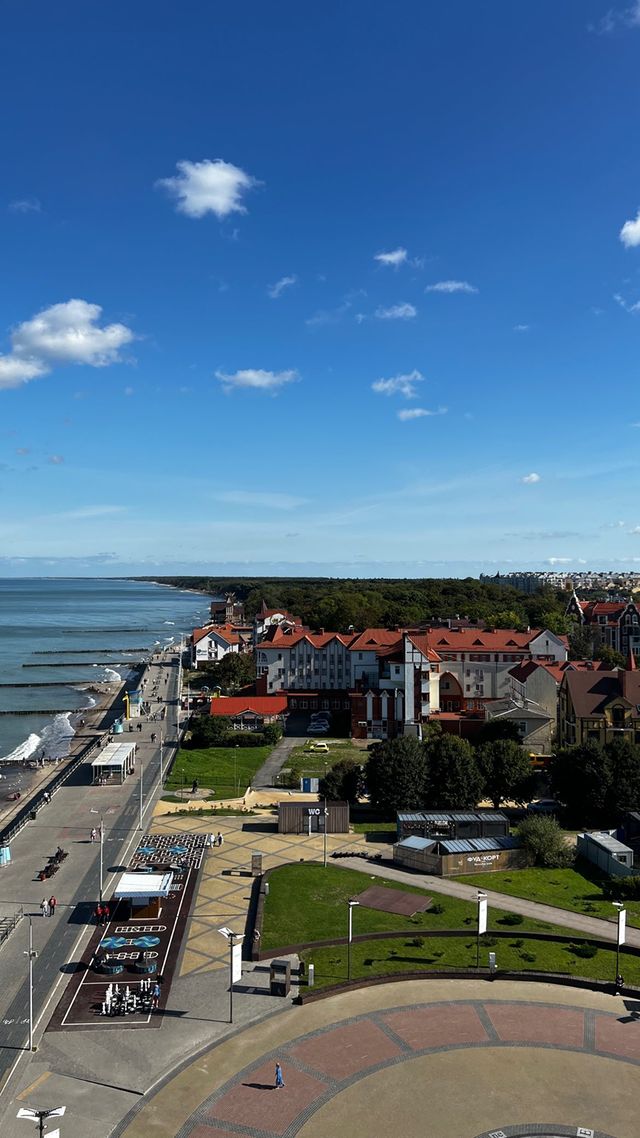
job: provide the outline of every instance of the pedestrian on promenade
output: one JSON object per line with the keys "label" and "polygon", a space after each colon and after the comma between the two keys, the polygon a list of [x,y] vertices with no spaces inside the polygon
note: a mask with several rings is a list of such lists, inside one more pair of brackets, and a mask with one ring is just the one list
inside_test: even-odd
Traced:
{"label": "pedestrian on promenade", "polygon": [[102,923],[102,906],[100,903],[96,908],[94,914],[96,921],[96,923],[99,927]]}
{"label": "pedestrian on promenade", "polygon": [[43,797],[45,804],[50,804],[51,800],[51,796],[50,792],[46,791],[43,792]]}
{"label": "pedestrian on promenade", "polygon": [[90,832],[90,839],[91,843],[94,843],[97,837],[97,832],[96,828],[92,828]]}
{"label": "pedestrian on promenade", "polygon": [[110,917],[110,909],[109,904],[105,903],[102,907],[102,924],[105,925],[109,923]]}
{"label": "pedestrian on promenade", "polygon": [[280,1089],[285,1087],[283,1079],[281,1066],[279,1062],[276,1062],[275,1069],[275,1089]]}
{"label": "pedestrian on promenade", "polygon": [[46,898],[43,898],[41,902],[40,907],[43,917],[47,917],[49,913],[49,907]]}
{"label": "pedestrian on promenade", "polygon": [[159,1000],[161,993],[161,989],[160,984],[156,982],[153,989],[152,998],[152,1005],[154,1009],[158,1009]]}
{"label": "pedestrian on promenade", "polygon": [[196,794],[198,790],[198,782],[197,778],[193,780],[191,792],[192,794]]}
{"label": "pedestrian on promenade", "polygon": [[221,832],[218,832],[217,837],[217,844],[220,848],[223,844],[223,836]]}
{"label": "pedestrian on promenade", "polygon": [[56,897],[52,895],[49,900],[48,904],[49,910],[49,916],[51,917],[55,916],[55,910],[57,905],[57,901]]}

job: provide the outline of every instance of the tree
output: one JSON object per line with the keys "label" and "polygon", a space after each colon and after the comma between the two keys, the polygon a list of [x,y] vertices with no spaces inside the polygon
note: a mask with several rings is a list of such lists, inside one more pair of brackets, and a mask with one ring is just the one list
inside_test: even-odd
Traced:
{"label": "tree", "polygon": [[534,816],[523,820],[518,829],[517,834],[520,839],[523,849],[527,852],[533,864],[540,867],[553,868],[568,867],[574,859],[573,851],[566,845],[563,832],[555,818],[542,816]]}
{"label": "tree", "polygon": [[422,809],[425,801],[426,755],[424,746],[418,739],[411,737],[402,737],[380,743],[371,750],[366,767],[365,778],[372,806],[385,816],[393,818],[398,811]]}
{"label": "tree", "polygon": [[640,805],[640,750],[627,739],[615,738],[605,747],[610,773],[610,777],[606,799],[606,808],[609,819],[615,824],[626,810],[636,810]]}
{"label": "tree", "polygon": [[226,653],[221,660],[214,663],[206,663],[192,676],[190,681],[193,688],[200,689],[204,687],[215,688],[220,688],[224,694],[231,694],[253,682],[256,676],[255,661],[253,654],[249,653]]}
{"label": "tree", "polygon": [[511,740],[520,744],[521,737],[517,722],[514,720],[493,718],[488,720],[483,724],[479,734],[479,740],[480,744],[492,742],[495,740]]}
{"label": "tree", "polygon": [[503,800],[513,800],[522,801],[527,797],[530,789],[532,772],[529,759],[520,744],[510,739],[497,739],[492,742],[486,742],[477,751],[478,766],[484,782],[484,793],[492,802],[493,806],[497,809]]}
{"label": "tree", "polygon": [[589,740],[585,743],[562,748],[555,754],[550,767],[550,784],[553,795],[564,804],[571,819],[577,825],[601,825],[605,818],[611,780],[611,768],[609,758],[604,748],[596,740]]}
{"label": "tree", "polygon": [[263,727],[262,734],[265,744],[274,745],[282,738],[283,732],[282,726],[278,723],[270,723],[272,724],[267,724]]}
{"label": "tree", "polygon": [[426,746],[427,801],[430,808],[452,810],[473,809],[482,795],[482,779],[473,749],[467,741],[453,735],[443,733],[440,737],[432,738]]}
{"label": "tree", "polygon": [[319,781],[319,796],[333,801],[347,801],[353,804],[358,801],[363,791],[364,782],[361,764],[352,758],[346,758],[339,761],[327,771],[326,776]]}
{"label": "tree", "polygon": [[606,664],[607,668],[611,670],[619,668],[625,668],[626,662],[624,655],[608,645],[601,645],[595,649],[594,658]]}
{"label": "tree", "polygon": [[222,745],[226,742],[232,729],[231,721],[228,717],[206,715],[195,718],[191,726],[190,747],[194,749],[207,748]]}
{"label": "tree", "polygon": [[569,657],[571,660],[584,659],[592,659],[595,651],[599,643],[599,633],[596,625],[582,625],[574,624],[571,628],[568,634],[569,648]]}

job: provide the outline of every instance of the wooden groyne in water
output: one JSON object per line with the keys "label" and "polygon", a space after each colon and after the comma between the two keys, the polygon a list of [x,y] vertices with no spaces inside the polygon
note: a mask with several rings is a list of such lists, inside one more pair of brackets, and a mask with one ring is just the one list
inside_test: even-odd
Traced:
{"label": "wooden groyne in water", "polygon": [[[75,667],[87,668],[88,662],[49,662],[37,663],[29,662],[21,664],[23,668],[59,668],[64,667],[68,668]],[[139,668],[143,666],[145,662],[140,660],[120,660],[114,661],[100,661],[97,667],[118,667]]]}
{"label": "wooden groyne in water", "polygon": [[54,650],[35,650],[32,655],[48,656],[77,655],[89,655],[109,653],[115,654],[133,652],[143,653],[151,650],[144,646],[138,646],[134,647],[111,647],[107,648]]}
{"label": "wooden groyne in water", "polygon": [[72,708],[67,707],[64,708],[26,709],[14,710],[0,710],[0,716],[30,716],[37,715],[42,716],[44,715],[49,716],[61,714],[68,714],[81,715],[83,710],[89,711],[92,709]]}

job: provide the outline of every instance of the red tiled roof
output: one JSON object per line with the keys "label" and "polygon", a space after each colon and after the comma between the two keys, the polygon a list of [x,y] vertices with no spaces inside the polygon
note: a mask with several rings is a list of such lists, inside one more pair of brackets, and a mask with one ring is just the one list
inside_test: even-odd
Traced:
{"label": "red tiled roof", "polygon": [[565,680],[576,715],[581,718],[602,714],[607,704],[616,697],[622,697],[637,707],[640,703],[640,674],[636,671],[627,671],[619,669],[592,673],[567,671]]}
{"label": "red tiled roof", "polygon": [[[415,647],[431,662],[438,662],[442,659],[431,645],[431,639],[432,633],[425,633],[423,634],[409,634],[408,638]],[[437,630],[438,634],[442,630]]]}
{"label": "red tiled roof", "polygon": [[217,625],[213,624],[199,628],[194,629],[192,635],[192,641],[194,645],[209,634],[214,633],[229,644],[238,644],[242,641],[234,625]]}
{"label": "red tiled roof", "polygon": [[276,695],[263,697],[251,695],[247,696],[221,697],[211,699],[210,712],[212,716],[237,716],[245,712],[252,712],[262,716],[283,714],[287,708],[287,695]]}
{"label": "red tiled roof", "polygon": [[355,634],[352,638],[349,647],[351,651],[371,651],[392,646],[396,646],[402,639],[402,633],[398,630],[391,630],[383,628],[367,628],[363,632]]}
{"label": "red tiled roof", "polygon": [[266,637],[259,644],[258,648],[277,647],[289,648],[305,640],[312,646],[316,648],[323,648],[333,640],[337,640],[347,647],[353,637],[348,635],[331,632],[327,633],[313,633],[298,628],[288,631],[277,625],[268,630]]}

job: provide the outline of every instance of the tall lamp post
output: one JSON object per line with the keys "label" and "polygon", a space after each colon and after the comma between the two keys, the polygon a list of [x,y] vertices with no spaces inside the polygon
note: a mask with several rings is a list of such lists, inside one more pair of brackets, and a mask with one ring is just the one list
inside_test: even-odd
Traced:
{"label": "tall lamp post", "polygon": [[66,1105],[48,1110],[36,1110],[28,1108],[21,1108],[16,1115],[17,1119],[22,1119],[37,1122],[39,1138],[44,1138],[45,1134],[50,1138],[59,1138],[59,1130],[53,1131],[45,1132],[44,1127],[45,1121],[52,1117],[60,1117],[64,1115],[66,1110]]}
{"label": "tall lamp post", "polygon": [[141,832],[143,828],[143,762],[141,757],[140,760],[140,787],[139,810],[139,824],[138,828]]}
{"label": "tall lamp post", "polygon": [[160,749],[159,756],[160,766],[159,770],[160,784],[160,791],[163,787],[164,776],[163,765],[163,744],[164,746],[163,735],[161,731],[160,736]]}
{"label": "tall lamp post", "polygon": [[224,925],[218,931],[227,939],[229,946],[229,1023],[233,1025],[233,986],[236,978],[234,975],[234,949],[238,942],[242,942],[242,934],[237,933]]}
{"label": "tall lamp post", "polygon": [[626,910],[622,902],[614,901],[613,904],[618,911],[617,926],[616,949],[616,966],[615,987],[618,992],[620,972],[620,948],[625,943],[626,937]]}
{"label": "tall lamp post", "polygon": [[24,954],[28,956],[29,990],[29,1051],[33,1052],[34,1049],[33,1038],[33,963],[39,954],[33,949],[33,928],[31,914],[28,918],[29,925],[28,950],[24,950]]}
{"label": "tall lamp post", "polygon": [[480,936],[487,931],[487,906],[488,908],[487,894],[479,890],[477,897],[477,902],[478,906],[477,917],[477,943],[476,968],[479,969],[480,963]]}
{"label": "tall lamp post", "polygon": [[360,904],[358,901],[350,898],[347,902],[348,908],[348,931],[347,954],[347,964],[348,980],[351,980],[351,948],[353,932],[353,909]]}
{"label": "tall lamp post", "polygon": [[328,814],[326,792],[326,786],[327,764],[325,760],[324,765],[325,792],[323,805],[324,811],[323,836],[323,864],[324,868],[327,868],[327,832]]}

